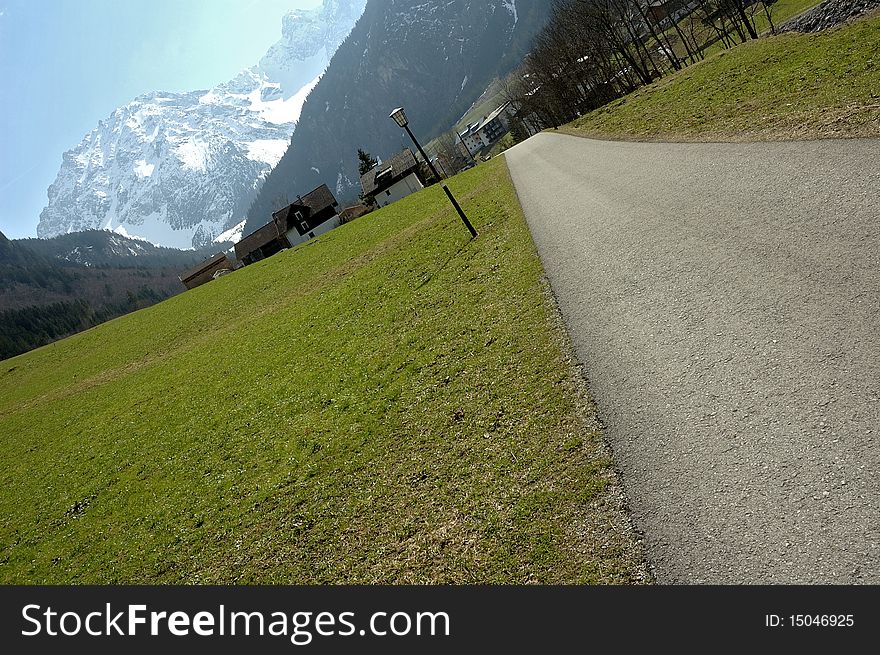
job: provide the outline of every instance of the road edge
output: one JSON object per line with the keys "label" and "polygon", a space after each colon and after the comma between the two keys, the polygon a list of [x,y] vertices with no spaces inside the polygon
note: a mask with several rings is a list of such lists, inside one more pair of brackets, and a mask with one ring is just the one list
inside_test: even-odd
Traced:
{"label": "road edge", "polygon": [[657,584],[654,562],[649,558],[645,533],[637,528],[623,482],[623,474],[617,463],[612,445],[608,439],[599,409],[590,391],[585,365],[581,362],[576,353],[570,332],[536,246],[505,156],[504,166],[529,232],[533,252],[542,267],[540,281],[544,304],[548,311],[548,327],[565,363],[565,385],[574,401],[575,415],[582,433],[586,435],[595,434],[599,436],[597,444],[611,463],[612,483],[601,499],[591,502],[589,516],[595,520],[601,517],[607,518],[615,532],[622,535],[628,546],[626,554],[634,566],[637,580],[634,584]]}

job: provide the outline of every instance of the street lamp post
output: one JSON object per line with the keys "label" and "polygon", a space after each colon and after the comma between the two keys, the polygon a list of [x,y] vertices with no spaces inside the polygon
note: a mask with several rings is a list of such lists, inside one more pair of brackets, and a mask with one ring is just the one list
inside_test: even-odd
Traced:
{"label": "street lamp post", "polygon": [[441,184],[441,186],[464,224],[469,231],[472,237],[477,237],[477,232],[447,186],[444,182],[431,161],[427,156],[422,147],[408,126],[408,120],[403,108],[397,108],[389,115],[397,124],[397,125],[405,130],[424,159],[427,163],[432,173]]}

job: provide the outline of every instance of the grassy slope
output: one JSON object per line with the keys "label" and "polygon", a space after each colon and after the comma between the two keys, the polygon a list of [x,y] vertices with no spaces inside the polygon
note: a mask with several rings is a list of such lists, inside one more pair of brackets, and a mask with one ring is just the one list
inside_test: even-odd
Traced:
{"label": "grassy slope", "polygon": [[5,453],[0,468],[0,579],[4,582],[302,582],[631,582],[645,579],[608,456],[590,418],[578,415],[568,362],[542,283],[542,271],[501,158],[453,179],[450,184],[482,233],[473,243],[435,187],[344,226],[316,240],[150,308],[3,363],[0,373],[0,428]]}
{"label": "grassy slope", "polygon": [[[823,0],[778,0],[772,5],[771,16],[774,27],[779,27],[786,21],[818,5]],[[681,30],[686,34],[695,34],[699,43],[704,43],[708,40],[716,37],[713,29],[702,24],[700,20],[691,15],[684,18],[680,24]],[[770,31],[770,22],[762,8],[753,5],[754,13],[750,13],[756,29],[759,34]],[[709,55],[724,49],[723,43],[717,41],[706,49],[704,55]],[[686,51],[679,41],[676,45],[676,51],[681,57],[686,56]],[[674,29],[669,29],[666,33],[677,42]],[[692,24],[695,19],[696,23]]]}
{"label": "grassy slope", "polygon": [[[800,14],[818,5],[823,0],[778,0],[775,4],[771,5],[771,16],[774,26],[778,26],[795,16]],[[753,17],[757,31],[760,33],[770,29],[770,21],[767,20],[766,15],[763,10],[758,9]]]}
{"label": "grassy slope", "polygon": [[505,101],[502,92],[502,84],[500,80],[495,79],[456,124],[454,127],[457,131],[462,131],[470,124],[481,120]]}
{"label": "grassy slope", "polygon": [[583,136],[667,140],[728,140],[822,138],[880,135],[880,59],[875,55],[880,49],[880,16],[835,30],[816,34],[786,34],[743,44],[729,51],[722,52],[595,111],[573,122],[566,130]]}

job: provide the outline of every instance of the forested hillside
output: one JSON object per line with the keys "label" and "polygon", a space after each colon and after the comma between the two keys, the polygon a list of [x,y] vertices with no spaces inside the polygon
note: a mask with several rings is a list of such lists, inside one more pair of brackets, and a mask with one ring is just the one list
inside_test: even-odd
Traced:
{"label": "forested hillside", "polygon": [[12,242],[0,232],[0,359],[8,358],[137,309],[146,307],[184,290],[177,276],[182,270],[207,256],[204,251],[183,251],[161,248],[106,232],[91,231],[66,235],[50,239],[29,239]]}
{"label": "forested hillside", "polygon": [[128,238],[111,232],[100,230],[88,230],[81,232],[70,233],[47,239],[30,238],[18,240],[14,243],[46,258],[87,266],[111,266],[119,268],[135,267],[153,269],[167,267],[187,268],[194,262],[205,258],[220,250],[231,247],[231,243],[215,244],[195,250],[183,250],[157,246],[144,240]]}

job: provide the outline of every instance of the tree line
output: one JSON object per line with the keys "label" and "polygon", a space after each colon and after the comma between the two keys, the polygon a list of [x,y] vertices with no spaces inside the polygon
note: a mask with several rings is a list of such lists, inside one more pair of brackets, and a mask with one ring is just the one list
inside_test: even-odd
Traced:
{"label": "tree line", "polygon": [[139,289],[126,291],[124,296],[116,300],[111,300],[95,308],[84,299],[64,300],[48,304],[21,308],[0,310],[0,360],[14,356],[99,324],[110,319],[153,304],[166,298],[169,294],[144,285]]}
{"label": "tree line", "polygon": [[682,69],[704,57],[706,49],[717,44],[727,49],[745,41],[759,38],[759,16],[774,33],[773,6],[777,0],[675,0],[649,2],[645,0],[554,0],[551,16],[545,27],[535,38],[531,52],[521,67],[504,80],[502,93],[518,110],[512,126],[514,140],[521,140],[542,129],[560,126],[667,74]]}
{"label": "tree line", "polygon": [[[146,248],[143,256],[123,257],[101,252],[99,246],[105,242],[106,235],[98,232],[84,233],[76,244],[94,245],[91,251],[103,263],[89,267],[55,258],[51,253],[67,251],[75,234],[34,244],[38,240],[10,241],[0,231],[0,359],[11,357],[121,315],[159,302],[183,288],[172,268],[155,268],[155,262],[170,254],[172,261],[192,261],[194,253],[180,253],[185,259],[177,260],[169,249]],[[145,268],[121,267],[119,262],[148,263]]]}

